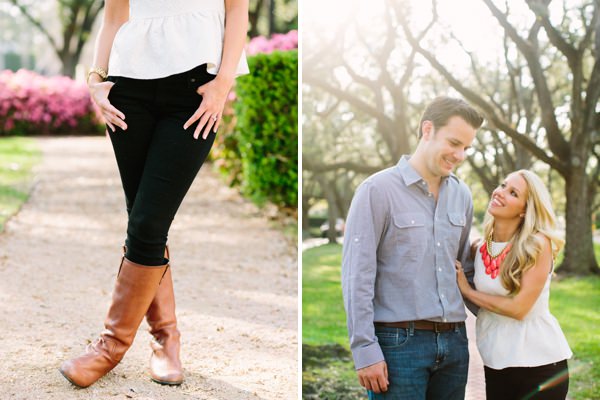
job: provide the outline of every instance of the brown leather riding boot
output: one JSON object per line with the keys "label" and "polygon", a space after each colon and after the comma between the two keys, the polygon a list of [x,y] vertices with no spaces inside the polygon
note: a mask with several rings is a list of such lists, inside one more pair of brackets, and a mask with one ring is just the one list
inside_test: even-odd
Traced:
{"label": "brown leather riding boot", "polygon": [[[168,385],[180,385],[183,381],[183,374],[179,356],[180,346],[180,334],[177,328],[177,322],[175,312],[175,302],[171,272],[170,267],[160,284],[156,294],[146,314],[146,319],[150,328],[150,332],[153,336],[151,343],[153,351],[150,360],[150,370],[152,380],[158,383]],[[170,260],[168,246],[165,250],[165,258]]]}
{"label": "brown leather riding boot", "polygon": [[137,264],[123,257],[113,293],[112,300],[105,322],[105,329],[96,340],[87,346],[84,354],[76,358],[64,362],[60,367],[60,371],[67,380],[79,387],[88,387],[114,368],[120,361],[133,342],[136,332],[157,291],[160,283],[168,268],[168,264],[154,267]]}

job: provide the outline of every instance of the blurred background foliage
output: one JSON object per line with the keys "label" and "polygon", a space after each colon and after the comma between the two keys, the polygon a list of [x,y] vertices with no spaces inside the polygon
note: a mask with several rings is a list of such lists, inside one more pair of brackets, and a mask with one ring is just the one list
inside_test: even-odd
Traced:
{"label": "blurred background foliage", "polygon": [[478,134],[466,162],[457,171],[473,191],[477,221],[481,221],[491,192],[508,173],[523,168],[533,170],[543,177],[552,194],[567,241],[560,272],[583,275],[600,273],[593,251],[593,230],[599,227],[600,197],[598,191],[600,176],[600,24],[600,3],[584,0],[503,2],[491,0],[462,0],[460,10],[451,2],[394,0],[382,0],[371,3],[353,2],[341,8],[336,22],[317,17],[323,7],[319,1],[309,0],[303,45],[303,162],[302,221],[304,234],[315,231],[314,226],[326,218],[330,228],[329,241],[334,242],[337,236],[333,227],[338,219],[345,219],[356,186],[368,175],[395,164],[402,154],[410,154],[416,145],[419,118],[426,104],[439,94],[465,98],[485,115],[486,122]]}

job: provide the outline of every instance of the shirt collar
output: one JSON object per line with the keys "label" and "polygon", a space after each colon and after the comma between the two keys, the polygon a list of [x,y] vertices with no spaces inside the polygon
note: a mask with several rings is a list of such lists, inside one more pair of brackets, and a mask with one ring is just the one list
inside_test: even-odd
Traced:
{"label": "shirt collar", "polygon": [[[410,155],[403,155],[397,164],[397,167],[406,185],[409,186],[419,182],[424,181],[418,172],[409,164]],[[451,172],[450,175],[446,177],[441,177],[441,183],[448,182],[447,178],[451,178],[458,182],[458,178]]]}

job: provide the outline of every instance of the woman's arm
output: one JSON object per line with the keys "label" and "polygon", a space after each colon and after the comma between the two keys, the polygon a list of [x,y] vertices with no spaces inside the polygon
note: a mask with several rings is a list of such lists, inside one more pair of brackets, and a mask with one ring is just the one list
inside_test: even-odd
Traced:
{"label": "woman's arm", "polygon": [[[106,0],[103,20],[95,45],[93,61],[93,66],[107,70],[108,66],[110,53],[114,39],[118,30],[129,19],[129,0]],[[88,78],[88,84],[92,98],[100,108],[108,126],[115,132],[114,124],[125,130],[127,127],[124,121],[124,114],[111,105],[108,99],[108,94],[113,84],[112,82],[104,82],[102,78],[96,73],[91,73]]]}
{"label": "woman's arm", "polygon": [[215,133],[219,127],[225,102],[234,81],[238,64],[245,45],[248,26],[248,0],[225,0],[225,28],[223,50],[219,70],[215,79],[199,87],[197,91],[203,98],[199,108],[184,125],[185,130],[196,121],[200,119],[194,133],[196,139],[205,126],[202,138],[207,137],[212,128]]}
{"label": "woman's arm", "polygon": [[520,291],[513,297],[493,295],[484,293],[472,288],[468,283],[459,262],[457,262],[457,279],[459,287],[463,296],[478,306],[490,311],[519,320],[521,320],[527,315],[538,298],[545,284],[552,265],[551,245],[548,237],[543,237],[544,244],[542,249],[534,266],[523,274]]}
{"label": "woman's arm", "polygon": [[[102,68],[107,70],[111,48],[118,29],[129,19],[129,0],[106,0],[103,20],[95,45],[93,61],[93,66]],[[95,74],[91,74],[89,81],[102,82],[101,78]]]}
{"label": "woman's arm", "polygon": [[222,81],[231,88],[243,49],[246,43],[246,39],[248,27],[248,0],[225,0],[226,15],[225,24],[224,42],[221,63],[216,79]]}

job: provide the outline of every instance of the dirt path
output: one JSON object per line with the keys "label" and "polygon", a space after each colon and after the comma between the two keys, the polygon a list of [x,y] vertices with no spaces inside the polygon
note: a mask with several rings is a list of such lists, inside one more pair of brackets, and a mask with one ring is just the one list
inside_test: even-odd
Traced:
{"label": "dirt path", "polygon": [[36,173],[36,184],[29,202],[8,224],[0,239],[0,353],[0,399],[235,399],[296,399],[298,391],[297,363],[298,345],[297,322],[297,244],[289,241],[235,192],[226,187],[207,167],[200,173],[174,221],[169,239],[182,342],[182,356],[186,377],[185,383],[177,388],[160,386],[150,381],[147,368],[150,351],[146,322],[142,324],[132,347],[123,360],[112,372],[88,389],[74,389],[56,370],[62,360],[78,354],[101,330],[119,263],[126,222],[123,196],[110,144],[105,138],[57,138],[39,140],[45,158]]}

